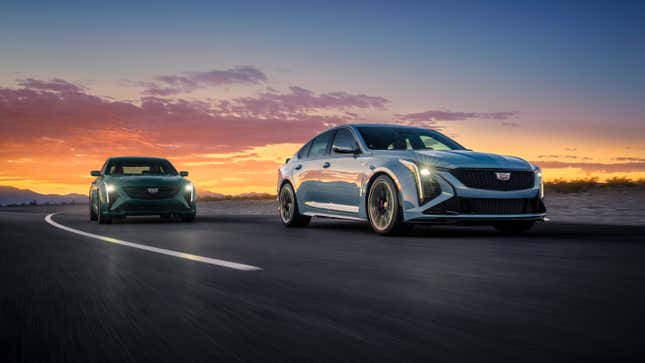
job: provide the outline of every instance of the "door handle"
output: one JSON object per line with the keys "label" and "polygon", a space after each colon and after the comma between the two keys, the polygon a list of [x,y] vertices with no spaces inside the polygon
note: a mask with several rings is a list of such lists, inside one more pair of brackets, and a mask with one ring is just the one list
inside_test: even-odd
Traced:
{"label": "door handle", "polygon": [[300,170],[302,168],[302,164],[299,164],[295,166],[296,171],[297,170]]}
{"label": "door handle", "polygon": [[328,168],[332,165],[328,162],[324,162],[322,165],[323,168]]}

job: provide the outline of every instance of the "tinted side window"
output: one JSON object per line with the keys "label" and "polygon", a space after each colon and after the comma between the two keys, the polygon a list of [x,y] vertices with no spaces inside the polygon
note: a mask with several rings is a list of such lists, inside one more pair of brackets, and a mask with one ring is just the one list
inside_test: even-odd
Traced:
{"label": "tinted side window", "polygon": [[297,152],[297,156],[299,159],[306,158],[309,152],[310,146],[311,148],[312,141],[311,141],[306,144]]}
{"label": "tinted side window", "polygon": [[311,158],[323,156],[328,154],[328,149],[329,143],[331,140],[332,135],[333,137],[333,132],[326,132],[313,140],[309,154],[310,159]]}
{"label": "tinted side window", "polygon": [[425,147],[425,148],[435,150],[451,150],[449,146],[448,146],[436,139],[432,137],[424,135],[421,135],[420,137],[421,143],[422,141]]}
{"label": "tinted side window", "polygon": [[339,146],[347,148],[355,148],[357,144],[356,143],[353,135],[350,130],[346,128],[342,128],[337,132],[334,140],[333,147]]}

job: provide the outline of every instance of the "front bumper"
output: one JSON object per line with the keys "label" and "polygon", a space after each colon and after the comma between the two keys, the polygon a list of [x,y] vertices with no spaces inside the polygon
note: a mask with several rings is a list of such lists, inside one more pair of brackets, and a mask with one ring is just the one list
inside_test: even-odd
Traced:
{"label": "front bumper", "polygon": [[162,215],[167,214],[181,216],[190,216],[196,214],[196,205],[195,201],[188,201],[182,194],[169,198],[151,200],[137,199],[128,196],[121,191],[118,195],[114,195],[113,202],[105,206],[103,212],[106,216],[115,217],[135,216],[156,215]]}
{"label": "front bumper", "polygon": [[453,224],[490,224],[501,221],[547,221],[546,208],[543,203],[540,189],[541,179],[536,175],[533,187],[527,189],[506,191],[470,188],[464,185],[448,171],[440,171],[435,179],[441,187],[441,193],[435,198],[421,205],[406,202],[406,208],[403,213],[405,221],[414,223]]}
{"label": "front bumper", "polygon": [[505,215],[493,214],[465,215],[461,214],[453,215],[427,215],[409,220],[407,222],[414,223],[443,224],[491,224],[503,221],[549,221],[545,213],[540,213],[536,214],[513,214]]}

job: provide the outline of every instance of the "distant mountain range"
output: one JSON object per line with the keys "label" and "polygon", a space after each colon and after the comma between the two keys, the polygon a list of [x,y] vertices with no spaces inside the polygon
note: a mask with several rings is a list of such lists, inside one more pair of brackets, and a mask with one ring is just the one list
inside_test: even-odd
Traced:
{"label": "distant mountain range", "polygon": [[42,194],[26,189],[20,189],[9,186],[0,186],[0,205],[4,206],[18,204],[28,204],[32,203],[39,204],[49,204],[78,203],[87,203],[87,195],[85,195],[74,193],[64,195],[52,194]]}
{"label": "distant mountain range", "polygon": [[[87,195],[72,193],[64,195],[52,194],[42,194],[26,189],[20,189],[9,186],[0,186],[0,206],[27,204],[59,204],[82,203],[87,203]],[[276,197],[266,193],[257,193],[253,192],[236,195],[227,195],[206,191],[198,191],[198,198],[201,200],[250,199],[268,199]]]}

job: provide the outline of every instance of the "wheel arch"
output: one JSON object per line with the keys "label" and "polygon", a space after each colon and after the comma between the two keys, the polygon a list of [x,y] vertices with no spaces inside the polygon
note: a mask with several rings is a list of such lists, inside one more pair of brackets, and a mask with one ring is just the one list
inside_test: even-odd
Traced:
{"label": "wheel arch", "polygon": [[368,218],[367,207],[367,203],[369,195],[369,191],[373,183],[378,177],[383,175],[387,176],[394,182],[396,190],[397,196],[399,198],[399,202],[403,200],[403,196],[401,194],[401,185],[398,179],[392,171],[384,168],[379,168],[370,176],[364,187],[363,194],[361,200],[361,216],[366,219]]}
{"label": "wheel arch", "polygon": [[[289,178],[284,178],[280,183],[278,187],[278,194],[279,192],[285,184],[289,184],[293,187],[294,187],[293,184]],[[294,191],[295,193],[295,188]]]}
{"label": "wheel arch", "polygon": [[277,192],[276,200],[279,201],[280,195],[280,193],[282,189],[286,184],[290,185],[293,191],[295,199],[299,209],[302,210],[303,206],[302,203],[298,197],[297,191],[293,181],[288,177],[285,177],[280,181],[279,186]]}

